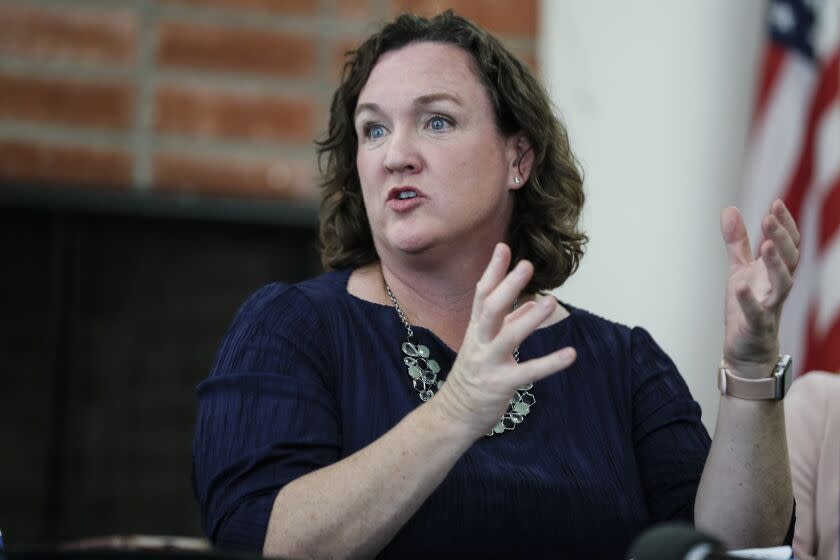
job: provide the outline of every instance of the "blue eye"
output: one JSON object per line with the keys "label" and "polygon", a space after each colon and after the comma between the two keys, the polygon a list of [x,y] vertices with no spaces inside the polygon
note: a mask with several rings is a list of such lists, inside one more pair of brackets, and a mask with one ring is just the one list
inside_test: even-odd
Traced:
{"label": "blue eye", "polygon": [[373,139],[379,139],[385,135],[385,128],[381,125],[375,124],[371,124],[366,127],[366,137]]}
{"label": "blue eye", "polygon": [[445,130],[448,125],[450,124],[448,120],[443,117],[435,116],[430,119],[428,125],[432,130],[436,131],[440,131]]}

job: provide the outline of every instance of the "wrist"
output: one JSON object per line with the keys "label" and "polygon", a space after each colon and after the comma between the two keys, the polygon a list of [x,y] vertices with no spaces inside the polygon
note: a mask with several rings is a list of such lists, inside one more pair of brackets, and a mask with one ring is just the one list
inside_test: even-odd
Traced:
{"label": "wrist", "polygon": [[721,363],[718,374],[718,387],[722,395],[727,395],[741,399],[750,400],[781,400],[787,392],[792,378],[792,361],[789,355],[780,356],[770,368],[760,363],[741,365],[740,369],[736,370],[724,359]]}
{"label": "wrist", "polygon": [[452,402],[452,396],[445,386],[434,397],[425,403],[417,410],[424,409],[428,417],[428,422],[441,434],[445,434],[445,437],[468,447],[483,436],[486,431],[476,427],[464,420],[464,415],[457,412],[459,408],[456,403]]}

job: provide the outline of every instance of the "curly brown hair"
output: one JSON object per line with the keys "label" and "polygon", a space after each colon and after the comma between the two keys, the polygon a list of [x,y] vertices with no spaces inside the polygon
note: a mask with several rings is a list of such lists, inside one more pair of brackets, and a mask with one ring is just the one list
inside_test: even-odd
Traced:
{"label": "curly brown hair", "polygon": [[553,111],[545,89],[526,67],[493,36],[450,10],[429,19],[403,14],[366,40],[356,50],[348,52],[340,85],[333,96],[327,137],[317,142],[319,166],[323,174],[320,216],[320,240],[323,265],[328,269],[362,266],[378,259],[365,209],[356,163],[358,141],[354,126],[354,114],[360,93],[380,55],[415,42],[430,41],[456,45],[472,55],[474,70],[483,83],[492,102],[497,129],[506,137],[522,131],[528,138],[535,157],[528,184],[517,191],[507,241],[511,247],[514,260],[527,259],[534,263],[535,273],[526,290],[533,291],[558,287],[577,269],[588,237],[579,230],[578,223],[584,200],[582,174],[571,150],[566,130]]}

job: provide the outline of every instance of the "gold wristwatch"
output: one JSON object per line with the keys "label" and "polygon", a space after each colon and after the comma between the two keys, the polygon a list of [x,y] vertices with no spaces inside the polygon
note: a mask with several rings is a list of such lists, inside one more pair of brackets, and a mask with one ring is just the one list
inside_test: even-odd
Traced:
{"label": "gold wristwatch", "polygon": [[792,360],[790,355],[784,355],[779,357],[769,377],[760,379],[748,379],[733,375],[726,367],[725,362],[722,361],[719,368],[718,387],[722,395],[727,395],[741,399],[750,400],[782,400],[786,394],[792,380]]}

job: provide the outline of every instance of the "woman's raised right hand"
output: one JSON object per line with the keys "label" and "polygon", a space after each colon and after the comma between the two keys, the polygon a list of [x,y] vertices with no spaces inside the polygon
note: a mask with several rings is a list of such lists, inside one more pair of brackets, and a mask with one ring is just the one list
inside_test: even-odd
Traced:
{"label": "woman's raised right hand", "polygon": [[476,286],[470,322],[456,360],[443,386],[432,402],[438,405],[448,420],[468,429],[476,439],[488,433],[501,419],[517,387],[535,382],[566,368],[574,362],[576,355],[574,348],[566,347],[541,357],[517,364],[513,357],[514,350],[550,316],[557,306],[556,300],[550,296],[539,297],[512,310],[514,302],[528,284],[534,272],[533,265],[527,261],[521,261],[507,274],[512,252],[506,244],[500,242],[496,247],[490,262]]}

